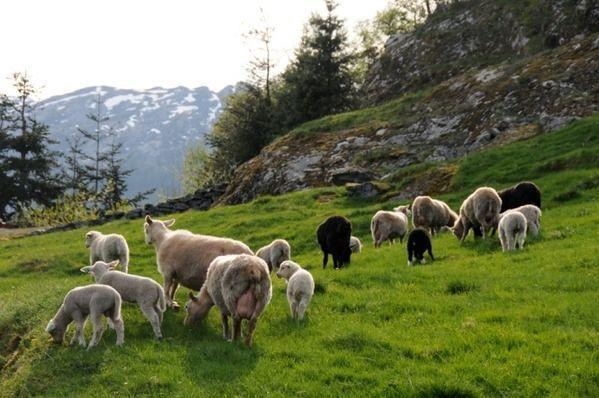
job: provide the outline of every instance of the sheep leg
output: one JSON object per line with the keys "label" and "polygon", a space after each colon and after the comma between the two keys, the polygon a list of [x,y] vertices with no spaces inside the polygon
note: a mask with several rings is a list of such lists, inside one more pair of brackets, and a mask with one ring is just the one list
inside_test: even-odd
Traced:
{"label": "sheep leg", "polygon": [[303,320],[305,312],[307,308],[308,304],[305,299],[306,298],[302,298],[298,304],[296,308],[297,314],[297,318],[299,321]]}
{"label": "sheep leg", "polygon": [[179,286],[179,282],[175,280],[174,280],[171,286],[172,291],[171,294],[173,301],[172,305],[173,311],[179,311],[180,307],[179,305],[174,299],[176,295],[176,292]]}
{"label": "sheep leg", "polygon": [[233,318],[233,336],[232,341],[237,341],[241,336],[241,319],[238,315],[234,315]]}
{"label": "sheep leg", "polygon": [[83,333],[86,317],[78,312],[73,313],[73,318],[76,326],[76,330],[70,342],[71,346],[76,341],[78,341],[79,345],[85,347],[86,343]]}
{"label": "sheep leg", "polygon": [[294,300],[290,302],[290,307],[292,318],[292,319],[296,320],[297,316],[297,306],[295,300]]}
{"label": "sheep leg", "polygon": [[244,341],[247,346],[251,348],[253,341],[253,335],[256,325],[257,321],[257,317],[254,315],[249,319],[248,324],[248,332],[246,336]]}
{"label": "sheep leg", "polygon": [[160,340],[162,339],[162,335],[159,318],[157,314],[154,309],[154,306],[151,304],[141,304],[140,307],[143,314],[147,318],[151,325],[156,338]]}
{"label": "sheep leg", "polygon": [[163,313],[162,311],[156,303],[153,307],[154,309],[154,310],[158,316],[159,324],[161,325],[163,321]]}
{"label": "sheep leg", "polygon": [[327,264],[328,264],[328,253],[323,249],[324,256],[323,259],[323,269],[325,269]]}
{"label": "sheep leg", "polygon": [[228,341],[232,340],[231,339],[229,327],[228,315],[225,313],[221,313],[221,319],[223,334],[223,338]]}
{"label": "sheep leg", "polygon": [[102,314],[94,312],[91,312],[90,317],[93,328],[93,334],[92,339],[89,344],[87,349],[90,349],[97,345],[101,338],[104,331],[104,326],[102,320]]}
{"label": "sheep leg", "polygon": [[119,346],[123,344],[124,342],[124,322],[120,318],[118,319],[113,319],[114,327],[115,325],[116,339],[116,345]]}
{"label": "sheep leg", "polygon": [[435,260],[432,252],[432,248],[430,244],[428,247],[428,253],[432,261],[434,261]]}
{"label": "sheep leg", "polygon": [[176,282],[174,278],[170,275],[164,277],[164,288],[166,303],[168,307],[172,308],[175,312],[179,310],[179,306],[174,300],[174,294],[176,289],[172,289]]}

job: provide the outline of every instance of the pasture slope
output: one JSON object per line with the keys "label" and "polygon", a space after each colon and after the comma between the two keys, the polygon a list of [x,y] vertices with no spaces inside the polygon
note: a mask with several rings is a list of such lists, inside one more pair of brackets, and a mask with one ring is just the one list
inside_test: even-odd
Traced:
{"label": "pasture slope", "polygon": [[[52,345],[43,329],[69,289],[92,281],[78,269],[86,264],[88,254],[84,246],[84,229],[0,242],[0,397],[40,396],[51,397],[84,396],[392,396],[443,397],[500,396],[599,396],[599,117],[589,118],[553,133],[471,155],[451,165],[455,170],[449,193],[443,196],[455,209],[476,186],[487,185],[502,188],[525,178],[537,182],[544,194],[542,232],[538,239],[527,242],[523,251],[504,255],[496,238],[474,242],[471,237],[462,245],[448,232],[433,239],[436,263],[407,268],[405,243],[374,250],[367,226],[374,211],[396,205],[395,200],[359,201],[346,198],[343,188],[313,189],[277,197],[262,197],[248,204],[174,215],[178,228],[241,239],[254,249],[281,236],[291,241],[293,259],[310,269],[318,285],[305,322],[298,325],[290,319],[282,280],[273,278],[273,299],[257,326],[254,349],[222,341],[218,316],[213,309],[205,325],[193,330],[182,326],[183,314],[167,311],[163,325],[166,341],[154,342],[150,326],[135,305],[124,306],[125,346],[116,348],[114,331],[107,331],[98,347],[87,353],[82,348]],[[314,239],[317,224],[331,214],[342,214],[353,220],[354,232],[366,244],[362,253],[354,256],[350,267],[339,271],[321,268],[321,256]],[[156,269],[154,249],[143,242],[142,221],[121,221],[101,226],[99,231],[124,233],[131,245],[131,271],[162,281]],[[183,304],[188,289],[180,288],[177,299]]]}

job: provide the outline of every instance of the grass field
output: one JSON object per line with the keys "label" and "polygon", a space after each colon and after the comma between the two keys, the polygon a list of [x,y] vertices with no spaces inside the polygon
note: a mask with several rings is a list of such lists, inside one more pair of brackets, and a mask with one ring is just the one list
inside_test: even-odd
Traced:
{"label": "grass field", "polygon": [[[214,309],[203,327],[192,329],[182,326],[183,314],[167,311],[163,327],[166,341],[154,342],[151,327],[134,305],[124,305],[125,346],[116,348],[114,331],[107,331],[98,347],[88,352],[78,347],[54,346],[43,329],[70,288],[92,282],[78,269],[86,264],[88,254],[83,244],[85,229],[0,242],[0,396],[270,396],[407,396],[430,397],[508,396],[599,396],[599,116],[579,122],[561,131],[476,154],[459,161],[451,193],[443,197],[455,208],[478,185],[487,184],[501,188],[523,179],[533,179],[544,192],[541,237],[527,241],[524,251],[503,254],[496,238],[475,242],[470,236],[463,245],[447,232],[433,239],[436,262],[416,267],[406,267],[405,243],[374,250],[369,233],[369,219],[376,210],[393,206],[396,202],[359,201],[348,199],[341,188],[308,190],[278,197],[262,197],[249,204],[174,215],[177,227],[200,233],[227,236],[242,240],[255,249],[280,236],[291,242],[293,259],[310,269],[317,283],[316,293],[303,324],[290,320],[282,281],[273,276],[273,298],[258,324],[253,349],[221,340],[219,317]],[[350,267],[337,271],[321,268],[321,256],[315,241],[315,227],[327,216],[335,214],[347,215],[365,246],[362,254],[354,255]],[[104,232],[117,232],[126,235],[132,251],[130,271],[162,280],[156,269],[154,249],[143,242],[142,220],[114,222],[97,228]],[[183,305],[188,289],[180,288],[177,299]]]}

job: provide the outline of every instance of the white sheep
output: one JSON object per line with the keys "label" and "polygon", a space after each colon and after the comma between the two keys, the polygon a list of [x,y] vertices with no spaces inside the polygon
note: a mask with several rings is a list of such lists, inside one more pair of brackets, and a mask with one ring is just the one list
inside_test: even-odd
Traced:
{"label": "white sheep", "polygon": [[312,298],[314,293],[315,284],[312,275],[306,270],[302,269],[300,265],[292,261],[286,261],[281,264],[280,268],[276,273],[278,277],[284,278],[287,282],[287,288],[286,293],[292,316],[294,320],[302,320]]}
{"label": "white sheep", "polygon": [[55,316],[50,320],[45,330],[50,334],[56,343],[62,343],[64,336],[69,324],[74,321],[76,325],[76,331],[71,341],[71,345],[77,340],[82,347],[86,344],[83,332],[85,322],[89,315],[93,326],[93,337],[88,346],[88,350],[98,344],[104,331],[102,316],[106,316],[116,332],[116,345],[122,345],[124,341],[124,324],[121,317],[121,298],[118,292],[110,286],[94,284],[75,288],[68,292]]}
{"label": "white sheep", "polygon": [[359,238],[354,236],[351,236],[350,239],[350,248],[352,253],[360,253],[362,249],[362,244]]}
{"label": "white sheep", "polygon": [[126,274],[128,271],[129,257],[129,248],[125,239],[122,235],[114,234],[105,235],[97,231],[88,231],[85,236],[86,237],[85,246],[90,249],[90,261],[89,265],[92,265],[98,261],[110,262],[115,260],[119,260],[123,270]]}
{"label": "white sheep", "polygon": [[499,222],[498,227],[499,238],[502,246],[502,251],[510,251],[518,248],[522,249],[525,241],[527,229],[527,221],[525,216],[517,211],[509,210],[504,213]]}
{"label": "white sheep", "polygon": [[[540,228],[540,219],[542,215],[541,209],[534,205],[524,205],[507,211],[517,211],[523,214],[527,221],[527,232],[531,233],[533,236],[537,236],[539,232]],[[505,213],[505,212],[500,215],[501,218]]]}
{"label": "white sheep", "polygon": [[241,336],[241,319],[249,319],[245,344],[251,346],[254,332],[258,318],[269,303],[272,295],[272,288],[267,264],[261,258],[251,255],[241,255],[230,255],[217,257],[210,264],[204,285],[196,297],[189,291],[189,301],[185,304],[186,316],[184,325],[192,325],[201,322],[206,316],[211,307],[215,305],[219,308],[221,315],[223,337],[227,340],[231,340],[228,322],[229,315],[233,318],[233,342]]}
{"label": "white sheep", "polygon": [[493,188],[486,187],[482,187],[477,189],[465,200],[460,208],[459,217],[453,228],[454,235],[461,241],[465,239],[470,229],[473,230],[475,237],[483,237],[496,228],[499,218],[501,206],[501,199],[497,193]]}
{"label": "white sheep", "polygon": [[157,339],[162,339],[161,325],[163,317],[163,313],[166,309],[164,292],[162,286],[150,278],[128,274],[114,270],[119,265],[118,260],[108,263],[101,261],[96,262],[93,266],[87,266],[80,269],[82,272],[89,273],[94,277],[96,283],[110,286],[117,290],[123,301],[137,303],[144,315],[150,323]]}
{"label": "white sheep", "polygon": [[414,199],[411,209],[412,211],[412,223],[415,228],[422,228],[429,231],[431,235],[435,235],[440,230],[445,227],[453,227],[459,216],[444,202],[427,196],[419,196]]}
{"label": "white sheep", "polygon": [[261,248],[256,252],[256,256],[262,258],[267,264],[270,272],[274,269],[279,267],[282,262],[290,259],[291,248],[289,244],[286,240],[282,239],[276,239],[268,245]]}
{"label": "white sheep", "polygon": [[394,209],[394,211],[378,211],[373,217],[371,221],[371,232],[375,247],[378,248],[384,241],[389,240],[390,243],[394,243],[394,239],[399,238],[401,243],[408,230],[408,216],[410,213],[408,206],[399,206]]}
{"label": "white sheep", "polygon": [[144,227],[145,240],[147,244],[153,244],[156,249],[156,258],[158,270],[164,278],[164,289],[167,305],[175,311],[179,310],[179,306],[174,300],[177,288],[180,284],[190,289],[199,291],[204,283],[207,270],[212,260],[218,256],[229,254],[253,254],[249,247],[243,243],[235,240],[205,235],[199,235],[183,230],[172,231],[168,228],[175,223],[174,219],[165,221],[155,220],[146,215]]}

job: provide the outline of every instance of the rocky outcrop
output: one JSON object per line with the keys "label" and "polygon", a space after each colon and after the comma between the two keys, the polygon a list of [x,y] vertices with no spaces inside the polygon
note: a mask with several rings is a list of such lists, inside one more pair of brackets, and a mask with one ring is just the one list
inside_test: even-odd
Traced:
{"label": "rocky outcrop", "polygon": [[[599,2],[588,0],[522,0],[506,2],[494,0],[467,0],[439,8],[425,23],[412,32],[395,34],[388,39],[383,53],[370,71],[364,91],[370,103],[379,103],[417,89],[433,86],[461,73],[466,69],[474,67],[481,68],[510,59],[522,58],[569,42],[599,31]],[[485,73],[481,79],[493,79],[493,73]]]}
{"label": "rocky outcrop", "polygon": [[262,194],[280,194],[309,187],[333,185],[337,176],[358,176],[356,183],[368,179],[364,172],[383,177],[413,163],[446,161],[488,146],[504,144],[559,128],[577,118],[599,112],[599,33],[573,39],[566,44],[516,61],[508,60],[493,66],[469,69],[430,88],[407,94],[377,107],[333,117],[346,127],[348,120],[367,120],[350,129],[336,130],[329,125],[326,132],[298,130],[282,137],[263,149],[259,155],[239,167],[235,172],[228,189],[219,202],[231,204],[247,202]]}

